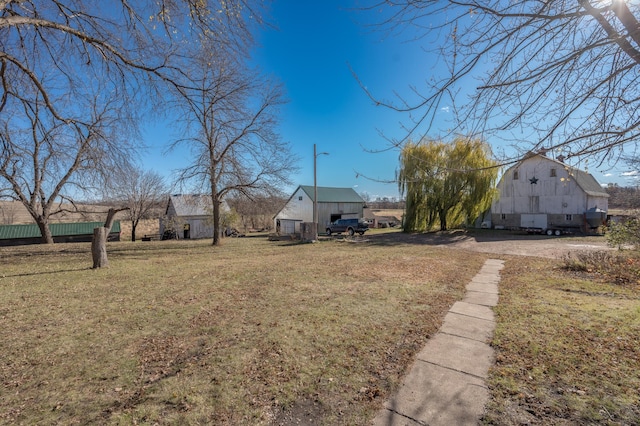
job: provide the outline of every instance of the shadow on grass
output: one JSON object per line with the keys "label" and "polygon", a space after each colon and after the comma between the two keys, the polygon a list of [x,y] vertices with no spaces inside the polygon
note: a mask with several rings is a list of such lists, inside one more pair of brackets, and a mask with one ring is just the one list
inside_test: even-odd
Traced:
{"label": "shadow on grass", "polygon": [[51,271],[40,271],[28,273],[6,274],[0,275],[0,280],[7,278],[24,277],[31,276],[50,275],[62,273],[75,272],[80,271],[91,270],[94,268],[88,267],[83,267],[81,268],[63,269]]}
{"label": "shadow on grass", "polygon": [[[469,230],[457,229],[459,230],[440,231],[436,231],[420,233],[390,232],[377,234],[373,233],[368,236],[370,243],[383,246],[391,246],[403,244],[428,245],[438,246],[447,245],[451,245],[467,241],[474,241],[479,243],[486,242],[514,241],[554,240],[562,238],[567,238],[567,236],[550,236],[534,234],[529,234],[519,231],[497,230],[485,230],[475,229]],[[581,237],[584,235],[572,235],[572,237]]]}

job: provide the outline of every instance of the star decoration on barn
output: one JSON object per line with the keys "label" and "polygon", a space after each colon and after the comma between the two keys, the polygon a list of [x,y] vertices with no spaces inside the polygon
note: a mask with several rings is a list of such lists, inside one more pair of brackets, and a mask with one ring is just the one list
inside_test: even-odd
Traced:
{"label": "star decoration on barn", "polygon": [[533,177],[530,179],[529,179],[531,184],[537,184],[538,182],[538,180],[535,176]]}

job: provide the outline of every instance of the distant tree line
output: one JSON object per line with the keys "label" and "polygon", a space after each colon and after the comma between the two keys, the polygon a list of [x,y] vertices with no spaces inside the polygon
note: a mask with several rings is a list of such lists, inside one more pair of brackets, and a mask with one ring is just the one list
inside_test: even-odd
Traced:
{"label": "distant tree line", "polygon": [[606,191],[609,195],[609,200],[608,205],[609,209],[640,209],[640,187],[637,186],[633,187],[623,187],[616,185],[609,185],[606,189]]}
{"label": "distant tree line", "polygon": [[255,197],[250,199],[245,197],[235,197],[227,200],[227,204],[236,214],[235,222],[234,226],[238,226],[242,232],[269,230],[273,227],[273,218],[286,202],[286,198],[282,196],[277,196],[265,196]]}
{"label": "distant tree line", "polygon": [[405,209],[405,200],[394,197],[379,197],[374,200],[365,200],[367,208],[376,209],[383,209],[387,210],[400,209]]}

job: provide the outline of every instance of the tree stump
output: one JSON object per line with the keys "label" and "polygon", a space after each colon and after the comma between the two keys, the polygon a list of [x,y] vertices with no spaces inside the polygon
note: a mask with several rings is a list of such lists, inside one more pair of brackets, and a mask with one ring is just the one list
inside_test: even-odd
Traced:
{"label": "tree stump", "polygon": [[107,214],[107,218],[103,227],[94,228],[91,248],[93,261],[93,267],[94,269],[108,266],[108,261],[106,245],[115,215],[119,211],[127,210],[130,208],[126,207],[117,209],[110,208]]}
{"label": "tree stump", "polygon": [[104,267],[108,267],[108,260],[106,247],[106,243],[109,229],[102,227],[97,227],[99,228],[94,228],[91,248],[93,261],[93,269]]}

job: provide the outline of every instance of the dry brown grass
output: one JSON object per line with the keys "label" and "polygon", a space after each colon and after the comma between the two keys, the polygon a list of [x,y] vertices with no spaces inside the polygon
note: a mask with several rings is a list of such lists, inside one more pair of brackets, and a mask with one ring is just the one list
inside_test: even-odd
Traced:
{"label": "dry brown grass", "polygon": [[486,255],[394,241],[379,246],[375,241],[356,243],[332,241],[301,245],[268,241],[264,238],[226,239],[222,247],[212,248],[207,241],[122,242],[109,244],[111,268],[92,271],[88,244],[0,248],[2,267],[0,275],[1,364],[0,422],[27,424],[346,424],[367,424],[390,392],[398,386],[401,376],[427,338],[437,330],[448,307],[462,297],[465,285],[482,265]]}
{"label": "dry brown grass", "polygon": [[509,425],[529,424],[534,425],[635,425],[640,423],[640,289],[637,281],[620,283],[619,274],[603,274],[601,269],[578,271],[566,268],[564,263],[532,258],[517,258],[506,262],[500,285],[500,302],[496,309],[498,323],[493,343],[497,352],[497,360],[489,381],[492,399],[484,420],[486,424]]}

